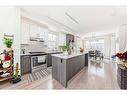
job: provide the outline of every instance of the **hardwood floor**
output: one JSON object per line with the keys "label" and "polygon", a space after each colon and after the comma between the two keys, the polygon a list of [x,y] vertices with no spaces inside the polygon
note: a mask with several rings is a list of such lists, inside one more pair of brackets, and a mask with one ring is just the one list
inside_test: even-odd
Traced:
{"label": "hardwood floor", "polygon": [[16,84],[12,84],[8,82],[0,83],[0,89],[83,89],[81,90],[90,89],[119,89],[117,82],[116,71],[117,67],[116,63],[111,63],[110,61],[106,61],[108,62],[98,63],[90,62],[89,66],[88,67],[87,69],[86,67],[81,70],[78,74],[73,77],[74,78],[70,80],[67,88],[65,88],[55,80],[54,79],[53,80],[51,75],[45,77],[45,78],[35,81],[34,81],[30,83],[28,81],[28,75],[26,75],[22,77],[22,81]]}

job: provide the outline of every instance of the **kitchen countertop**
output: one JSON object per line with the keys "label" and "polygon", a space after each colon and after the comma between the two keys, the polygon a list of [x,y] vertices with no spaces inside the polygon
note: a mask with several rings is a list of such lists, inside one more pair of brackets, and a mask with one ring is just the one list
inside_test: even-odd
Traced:
{"label": "kitchen countertop", "polygon": [[48,51],[45,53],[49,54],[58,53],[63,53],[60,51]]}
{"label": "kitchen countertop", "polygon": [[82,55],[87,54],[85,53],[79,53],[75,54],[68,55],[60,54],[52,54],[52,56],[58,57],[62,59],[67,59],[71,58]]}
{"label": "kitchen countertop", "polygon": [[27,53],[25,54],[20,54],[20,56],[31,56],[42,55],[46,55],[48,53],[44,53],[34,54]]}
{"label": "kitchen countertop", "polygon": [[60,51],[48,51],[44,53],[34,54],[27,53],[23,54],[20,54],[20,56],[29,56],[40,55],[45,54],[43,55],[47,54],[51,54],[58,53],[63,53]]}

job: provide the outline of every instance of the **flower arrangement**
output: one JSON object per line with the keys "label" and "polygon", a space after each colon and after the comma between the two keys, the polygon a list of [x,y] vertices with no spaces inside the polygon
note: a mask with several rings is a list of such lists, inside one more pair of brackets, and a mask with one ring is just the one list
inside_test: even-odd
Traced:
{"label": "flower arrangement", "polygon": [[116,56],[121,60],[127,60],[127,51],[123,53],[117,53]]}
{"label": "flower arrangement", "polygon": [[125,53],[117,53],[115,56],[119,58],[123,63],[123,66],[127,68],[127,51],[123,52]]}

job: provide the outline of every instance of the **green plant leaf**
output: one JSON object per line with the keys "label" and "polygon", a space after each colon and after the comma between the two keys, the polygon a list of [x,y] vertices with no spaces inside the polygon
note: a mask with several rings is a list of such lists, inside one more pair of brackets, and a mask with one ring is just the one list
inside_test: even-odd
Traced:
{"label": "green plant leaf", "polygon": [[9,38],[4,38],[4,45],[5,43],[6,47],[11,48],[11,47],[13,43],[13,39]]}

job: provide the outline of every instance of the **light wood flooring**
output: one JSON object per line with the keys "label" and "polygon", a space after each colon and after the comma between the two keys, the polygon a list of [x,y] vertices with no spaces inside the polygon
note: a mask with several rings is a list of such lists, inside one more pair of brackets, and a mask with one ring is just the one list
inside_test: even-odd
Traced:
{"label": "light wood flooring", "polygon": [[117,83],[116,74],[117,67],[116,63],[111,63],[110,61],[106,61],[108,62],[98,63],[90,62],[88,68],[86,67],[84,68],[76,75],[69,81],[68,86],[69,87],[65,88],[55,80],[54,79],[53,80],[51,75],[45,77],[45,78],[37,80],[38,81],[34,81],[30,83],[28,82],[28,78],[27,76],[29,75],[26,75],[22,77],[22,81],[16,84],[12,84],[8,82],[0,83],[0,89],[60,89],[58,90],[63,89],[79,89],[83,90],[88,89],[119,89],[119,87]]}

